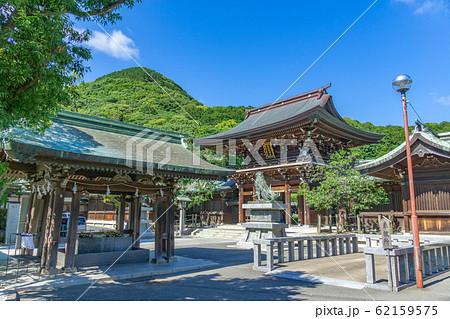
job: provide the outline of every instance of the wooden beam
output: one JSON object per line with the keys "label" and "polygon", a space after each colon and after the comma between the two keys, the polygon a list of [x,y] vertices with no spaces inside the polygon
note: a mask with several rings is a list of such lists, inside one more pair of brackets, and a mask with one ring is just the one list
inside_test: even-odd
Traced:
{"label": "wooden beam", "polygon": [[78,226],[78,221],[80,206],[81,193],[82,192],[78,191],[72,195],[72,200],[71,205],[69,222],[67,240],[65,254],[65,262],[64,264],[65,268],[73,268],[75,260],[75,253],[77,236]]}
{"label": "wooden beam", "polygon": [[36,165],[34,164],[29,164],[14,162],[8,162],[8,166],[9,170],[16,171],[20,171],[26,173],[31,173],[36,172]]}

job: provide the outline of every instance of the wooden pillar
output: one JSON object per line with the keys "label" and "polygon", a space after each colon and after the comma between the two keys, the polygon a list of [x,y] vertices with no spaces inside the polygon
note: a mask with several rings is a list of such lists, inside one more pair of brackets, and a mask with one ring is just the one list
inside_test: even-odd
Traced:
{"label": "wooden pillar", "polygon": [[[27,233],[36,233],[37,231],[38,224],[39,220],[40,209],[41,203],[41,199],[37,197],[39,196],[35,192],[33,196],[32,194],[32,201],[27,219],[28,222],[25,229]],[[33,255],[33,250],[31,249],[25,249],[25,253],[29,255]]]}
{"label": "wooden pillar", "polygon": [[68,230],[67,240],[65,253],[65,257],[64,268],[73,268],[75,260],[75,253],[77,236],[78,228],[78,220],[80,207],[81,191],[77,191],[73,193],[72,198],[69,221]]}
{"label": "wooden pillar", "polygon": [[409,216],[405,215],[407,214],[405,212],[404,219],[404,232],[408,232],[409,234],[410,230],[410,220]]}
{"label": "wooden pillar", "polygon": [[29,226],[31,222],[31,216],[33,211],[34,205],[35,202],[37,197],[37,193],[35,192],[30,194],[28,206],[26,209],[26,217],[23,231],[27,233],[29,232]]}
{"label": "wooden pillar", "polygon": [[175,214],[176,208],[174,204],[174,195],[170,190],[167,200],[167,206],[166,210],[167,210],[166,214],[167,216],[166,221],[167,243],[166,245],[167,249],[165,258],[170,262],[175,261],[175,247],[174,224]]}
{"label": "wooden pillar", "polygon": [[55,198],[55,192],[53,188],[50,192],[49,197],[49,202],[47,207],[47,211],[45,214],[45,218],[43,221],[43,226],[42,224],[43,230],[42,250],[41,255],[41,267],[45,269],[48,252],[48,246],[47,242],[50,235],[51,225],[53,214],[53,209]]}
{"label": "wooden pillar", "polygon": [[361,218],[360,214],[358,214],[356,215],[357,221],[357,231],[360,235],[361,233]]}
{"label": "wooden pillar", "polygon": [[298,223],[301,224],[305,224],[304,205],[304,196],[302,195],[298,195],[297,199],[298,205],[298,216],[299,214]]}
{"label": "wooden pillar", "polygon": [[44,196],[44,200],[43,209],[41,220],[41,225],[39,231],[40,236],[39,237],[38,245],[37,256],[42,256],[45,237],[46,233],[47,217],[49,209],[51,209],[51,203],[53,200],[53,191],[49,194]]}
{"label": "wooden pillar", "polygon": [[39,196],[35,192],[33,196],[32,194],[32,200],[33,200],[29,214],[28,219],[28,224],[26,228],[27,232],[30,233],[36,233],[38,224],[40,211],[41,199],[37,197]]}
{"label": "wooden pillar", "polygon": [[292,215],[291,198],[291,194],[289,182],[285,181],[285,204],[289,205],[285,211],[285,216],[286,224],[291,225],[292,223]]}
{"label": "wooden pillar", "polygon": [[155,254],[153,260],[152,258],[152,263],[164,263],[163,254],[163,227],[162,227],[164,220],[164,214],[163,216],[164,211],[163,207],[164,207],[163,197],[157,195],[155,201],[155,215],[154,213],[155,219]]}
{"label": "wooden pillar", "polygon": [[129,208],[128,228],[129,232],[131,237],[133,237],[134,228],[135,222],[135,206],[133,205],[133,201],[131,198],[131,201],[129,200],[130,203]]}
{"label": "wooden pillar", "polygon": [[306,201],[304,198],[304,202],[305,218],[305,225],[311,225],[311,219],[310,210],[306,203]]}
{"label": "wooden pillar", "polygon": [[47,233],[46,238],[44,245],[46,246],[46,255],[44,261],[44,268],[48,270],[56,269],[57,261],[58,247],[60,235],[61,226],[64,203],[64,191],[59,185],[55,187],[54,196],[53,206],[51,214],[47,216],[50,222],[46,224],[50,226]]}
{"label": "wooden pillar", "polygon": [[134,214],[133,223],[133,244],[132,248],[139,248],[140,246],[140,233],[141,213],[141,198],[139,195],[138,197],[134,197],[133,202],[132,204],[133,208],[132,210]]}
{"label": "wooden pillar", "polygon": [[321,234],[321,229],[322,225],[321,218],[321,214],[318,214],[317,217],[317,233],[320,234]]}
{"label": "wooden pillar", "polygon": [[151,261],[154,263],[163,263],[175,261],[175,252],[174,219],[176,207],[173,204],[174,200],[174,196],[170,190],[166,196],[158,197],[156,206],[155,219],[156,217],[155,232],[155,258]]}
{"label": "wooden pillar", "polygon": [[331,209],[329,212],[328,210],[328,214],[327,216],[328,220],[327,220],[329,227],[329,231],[331,235],[332,231],[332,214]]}
{"label": "wooden pillar", "polygon": [[124,227],[125,213],[126,203],[125,199],[125,195],[122,194],[120,198],[120,202],[119,206],[117,219],[116,224],[116,228],[120,234],[123,234]]}
{"label": "wooden pillar", "polygon": [[244,195],[244,189],[241,185],[239,188],[239,223],[241,223],[241,224],[245,222],[245,215],[243,207]]}

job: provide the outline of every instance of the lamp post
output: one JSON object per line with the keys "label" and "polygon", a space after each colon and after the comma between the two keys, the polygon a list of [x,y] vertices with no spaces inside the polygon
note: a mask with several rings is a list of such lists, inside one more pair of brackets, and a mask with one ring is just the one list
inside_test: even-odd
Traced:
{"label": "lamp post", "polygon": [[411,88],[412,80],[408,75],[402,74],[393,79],[392,85],[395,91],[401,93],[403,108],[405,138],[405,144],[407,159],[408,176],[411,208],[411,221],[414,240],[414,252],[417,288],[423,288],[423,284],[422,267],[420,246],[418,224],[418,218],[416,212],[415,197],[413,175],[411,153],[409,137],[409,132],[407,116],[406,97],[406,92]]}
{"label": "lamp post", "polygon": [[185,211],[187,207],[187,203],[193,201],[188,197],[183,195],[179,195],[176,199],[177,200],[179,204],[180,214],[180,235],[182,235],[184,231],[185,225]]}

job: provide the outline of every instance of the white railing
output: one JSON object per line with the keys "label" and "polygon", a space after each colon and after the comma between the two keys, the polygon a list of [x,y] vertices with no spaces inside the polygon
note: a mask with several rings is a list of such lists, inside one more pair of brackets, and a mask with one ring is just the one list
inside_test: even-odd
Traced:
{"label": "white railing", "polygon": [[[340,255],[354,253],[358,253],[358,239],[356,234],[344,234],[340,235],[327,235],[313,236],[285,237],[270,239],[257,239],[253,240],[254,262],[253,269],[267,272],[273,270],[276,264],[300,260]],[[262,256],[265,253],[266,257],[264,261]]]}
{"label": "white railing", "polygon": [[[372,284],[376,282],[375,256],[386,256],[388,282],[388,286],[391,291],[398,291],[402,289],[415,284],[416,280],[416,271],[414,257],[414,250],[413,246],[407,246],[388,249],[384,249],[380,247],[372,247],[370,238],[366,243],[364,250],[366,262],[366,277],[367,283]],[[450,241],[446,242],[437,242],[424,244],[420,245],[422,258],[423,278],[427,279],[449,270],[450,256]]]}

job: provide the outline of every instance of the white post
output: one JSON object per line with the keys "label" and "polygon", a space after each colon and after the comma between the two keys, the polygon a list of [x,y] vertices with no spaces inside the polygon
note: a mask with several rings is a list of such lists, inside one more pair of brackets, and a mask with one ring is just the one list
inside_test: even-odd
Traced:
{"label": "white post", "polygon": [[184,232],[185,224],[185,210],[186,209],[182,208],[180,210],[180,234],[181,236]]}

